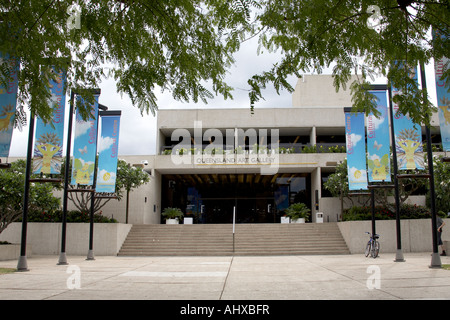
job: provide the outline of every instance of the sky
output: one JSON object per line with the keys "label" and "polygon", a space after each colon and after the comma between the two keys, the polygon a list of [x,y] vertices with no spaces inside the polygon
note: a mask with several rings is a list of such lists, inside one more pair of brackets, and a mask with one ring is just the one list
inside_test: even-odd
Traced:
{"label": "sky", "polygon": [[[181,102],[174,100],[170,92],[156,92],[158,106],[160,110],[169,109],[202,108],[245,108],[250,109],[247,80],[252,76],[270,68],[279,55],[275,53],[264,52],[257,56],[257,38],[243,43],[239,52],[235,55],[236,63],[229,69],[229,73],[226,79],[227,83],[235,89],[233,93],[234,100],[225,100],[220,96],[216,96],[206,104],[202,102],[196,103]],[[151,114],[141,114],[140,110],[133,106],[128,96],[117,93],[114,79],[105,79],[100,83],[101,94],[99,98],[99,103],[105,105],[111,110],[122,110],[120,129],[119,148],[118,155],[156,155],[156,144],[157,124],[156,117]],[[259,108],[276,107],[292,107],[292,95],[284,89],[279,96],[270,84],[263,92],[264,99],[255,104],[255,113]],[[21,130],[14,129],[9,157],[26,157],[28,134],[28,125]],[[435,103],[434,67],[427,65],[427,84],[430,94],[431,101]],[[287,80],[294,88],[297,82],[297,77],[292,77]],[[68,96],[66,102],[65,124],[68,124]],[[67,137],[65,133],[64,139],[63,154],[65,155]],[[379,78],[374,83],[386,83],[385,79]],[[331,74],[331,69],[324,69],[323,74]]]}

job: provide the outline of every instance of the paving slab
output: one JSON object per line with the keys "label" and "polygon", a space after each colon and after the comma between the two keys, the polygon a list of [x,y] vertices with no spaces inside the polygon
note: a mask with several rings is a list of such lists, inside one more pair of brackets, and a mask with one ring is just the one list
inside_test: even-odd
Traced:
{"label": "paving slab", "polygon": [[[375,259],[357,255],[295,256],[250,256],[166,257],[137,257],[101,256],[89,261],[80,256],[67,256],[68,265],[57,265],[58,256],[34,256],[27,260],[29,271],[12,273],[0,275],[0,300],[179,300],[187,302],[192,301],[235,301],[318,300],[383,300],[450,299],[450,271],[436,268],[428,268],[431,261],[430,253],[405,253],[405,262],[394,262],[395,254],[384,254]],[[17,260],[0,261],[0,267],[17,268]],[[450,257],[441,257],[442,264],[450,264]]]}

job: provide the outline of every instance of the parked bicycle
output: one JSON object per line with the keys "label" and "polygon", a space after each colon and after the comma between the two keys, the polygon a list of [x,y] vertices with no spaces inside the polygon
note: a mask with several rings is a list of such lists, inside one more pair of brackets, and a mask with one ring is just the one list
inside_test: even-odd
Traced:
{"label": "parked bicycle", "polygon": [[[378,256],[380,247],[379,241],[376,239],[379,239],[379,235],[377,234],[372,235],[374,236],[370,236],[370,238],[366,246],[365,253],[366,258],[369,254],[370,254],[372,258],[376,258]],[[369,234],[371,233],[367,232],[365,233],[371,235]]]}

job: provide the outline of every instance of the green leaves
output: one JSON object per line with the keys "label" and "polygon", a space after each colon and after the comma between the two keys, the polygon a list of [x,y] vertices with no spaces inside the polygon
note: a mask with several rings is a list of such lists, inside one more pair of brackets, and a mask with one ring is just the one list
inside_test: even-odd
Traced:
{"label": "green leaves", "polygon": [[[117,92],[127,94],[142,113],[156,112],[158,105],[155,90],[170,91],[177,101],[207,101],[215,95],[232,98],[232,89],[224,80],[227,70],[234,62],[233,54],[238,51],[242,42],[251,37],[259,37],[259,47],[256,51],[281,52],[281,57],[271,68],[253,76],[248,81],[251,108],[263,97],[262,90],[271,82],[278,93],[284,89],[291,93],[293,89],[287,80],[288,76],[321,71],[332,66],[336,89],[343,88],[352,73],[360,75],[357,82],[352,84],[354,109],[370,112],[372,108],[369,97],[362,92],[367,81],[378,75],[386,76],[399,87],[404,87],[408,81],[398,69],[390,69],[391,61],[404,59],[410,66],[447,56],[450,49],[448,38],[450,13],[448,1],[413,1],[406,7],[390,0],[365,0],[353,1],[305,0],[301,1],[281,0],[202,0],[129,1],[107,0],[83,1],[79,3],[81,28],[68,28],[67,21],[73,17],[70,9],[73,1],[31,1],[19,0],[0,3],[0,11],[5,13],[0,38],[0,51],[7,52],[21,60],[19,79],[19,111],[28,106],[47,122],[52,114],[47,102],[49,95],[41,73],[53,65],[66,68],[68,88],[96,88],[104,76],[112,76],[117,82]],[[416,87],[400,103],[400,112],[407,114],[417,123],[428,123],[431,110],[428,96]],[[447,37],[431,39],[431,28]],[[450,84],[450,69],[442,77]],[[1,77],[6,76],[1,67]]]}
{"label": "green leaves", "polygon": [[[118,92],[129,95],[134,105],[143,112],[154,113],[157,108],[156,90],[170,90],[176,100],[206,101],[214,96],[203,83],[210,80],[215,94],[220,94],[227,98],[231,97],[231,88],[223,82],[227,69],[234,61],[231,55],[238,50],[243,29],[247,29],[250,5],[257,6],[255,1],[234,1],[234,7],[223,1],[208,0],[204,1],[171,0],[165,1],[127,1],[107,0],[83,1],[79,3],[80,28],[69,28],[67,22],[73,18],[72,1],[17,1],[0,3],[0,11],[7,12],[3,20],[3,25],[9,25],[9,32],[3,31],[0,35],[0,51],[7,52],[21,59],[21,69],[19,77],[19,110],[27,106],[47,122],[53,114],[47,104],[48,94],[41,73],[50,66],[63,67],[57,58],[66,58],[67,88],[96,88],[103,77],[109,75],[116,79]],[[104,65],[112,66],[105,70]],[[82,109],[86,106],[77,106]]]}
{"label": "green leaves", "polygon": [[122,191],[120,190],[124,189],[127,191],[131,190],[149,182],[150,181],[149,174],[144,171],[140,168],[132,166],[123,160],[118,160],[118,165],[116,185],[116,192],[119,198],[121,197]]}
{"label": "green leaves", "polygon": [[[448,3],[439,1],[417,2],[413,1],[405,10],[395,1],[376,0],[344,1],[309,0],[294,2],[286,0],[265,1],[262,5],[264,11],[257,18],[264,32],[260,37],[260,45],[269,50],[280,50],[284,53],[280,62],[274,65],[270,71],[252,77],[250,99],[252,104],[262,98],[260,89],[266,86],[268,82],[276,82],[290,90],[289,86],[277,78],[301,72],[321,72],[323,68],[332,67],[335,87],[339,89],[345,85],[352,74],[358,74],[358,81],[351,84],[354,110],[369,112],[374,110],[369,94],[364,93],[368,80],[380,75],[388,77],[391,82],[400,88],[410,85],[410,81],[400,69],[390,69],[391,62],[402,59],[411,65],[430,62],[432,57],[437,59],[450,52],[448,37],[449,33],[450,12]],[[403,99],[400,103],[400,112],[407,114],[417,123],[429,123],[432,107],[426,94],[416,86],[410,89],[407,96],[395,99]],[[430,28],[438,30],[447,37],[431,41]],[[373,28],[368,22],[370,18],[377,23],[379,27]],[[379,16],[375,16],[373,8],[377,9]],[[443,77],[449,79],[449,71]]]}
{"label": "green leaves", "polygon": [[[17,160],[11,164],[11,168],[0,170],[0,233],[6,228],[9,223],[16,221],[22,216],[23,208],[23,204],[25,173],[26,162],[23,160]],[[29,211],[54,211],[60,208],[60,199],[54,196],[52,192],[54,187],[52,184],[42,183],[31,183],[29,191]]]}

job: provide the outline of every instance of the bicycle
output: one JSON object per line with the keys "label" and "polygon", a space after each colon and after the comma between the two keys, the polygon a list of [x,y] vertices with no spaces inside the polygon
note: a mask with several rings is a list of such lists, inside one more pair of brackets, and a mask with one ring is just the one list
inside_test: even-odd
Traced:
{"label": "bicycle", "polygon": [[[380,247],[379,241],[376,240],[379,239],[379,235],[377,234],[373,234],[375,235],[371,236],[366,246],[365,253],[366,258],[369,254],[370,254],[372,258],[376,258],[378,256]],[[365,232],[365,233],[370,235],[370,233],[369,232]]]}

